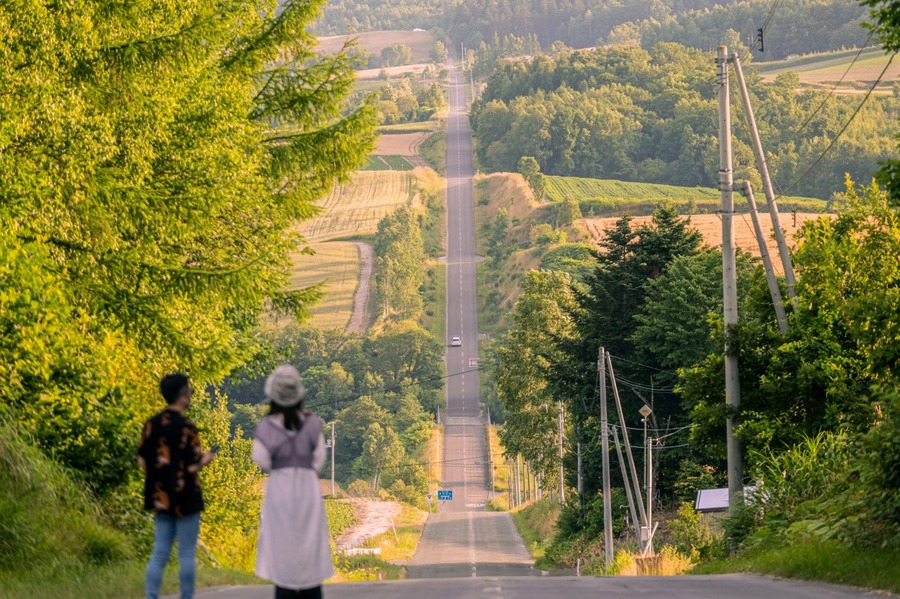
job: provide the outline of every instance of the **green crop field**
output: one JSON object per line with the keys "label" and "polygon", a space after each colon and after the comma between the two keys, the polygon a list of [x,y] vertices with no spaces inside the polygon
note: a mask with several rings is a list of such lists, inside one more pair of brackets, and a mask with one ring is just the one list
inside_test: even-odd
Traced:
{"label": "green crop field", "polygon": [[669,200],[716,201],[719,197],[719,193],[716,189],[681,187],[668,185],[573,177],[546,176],[546,196],[552,201],[561,201],[569,197],[578,201],[590,199],[625,199],[646,202]]}
{"label": "green crop field", "polygon": [[369,155],[366,163],[360,170],[363,171],[380,171],[391,170],[391,166],[381,156]]}
{"label": "green crop field", "polygon": [[363,171],[354,174],[349,182],[336,186],[329,196],[317,203],[323,209],[320,214],[298,226],[297,230],[309,243],[358,236],[370,235],[376,232],[378,223],[383,217],[412,199],[414,175],[409,171],[383,170],[381,171]]}
{"label": "green crop field", "polygon": [[393,170],[410,170],[413,168],[410,164],[405,158],[401,156],[392,155],[380,156]]}
{"label": "green crop field", "polygon": [[[679,204],[692,204],[697,212],[706,212],[717,209],[721,197],[717,190],[710,188],[688,187],[598,179],[571,177],[546,176],[546,196],[548,200],[556,202],[571,198],[578,201],[585,216],[611,215],[626,212],[633,214],[648,214],[662,202],[670,201]],[[779,205],[786,209],[800,210],[806,212],[826,212],[826,202],[815,198],[784,197],[779,199]],[[757,203],[764,206],[765,201],[760,191],[756,191]],[[736,195],[736,203],[741,201],[740,195]]]}
{"label": "green crop field", "polygon": [[314,255],[296,253],[292,258],[294,266],[290,284],[290,288],[306,288],[317,284],[324,283],[325,298],[312,308],[313,317],[312,324],[324,328],[345,328],[353,312],[353,302],[361,268],[357,246],[351,242],[327,242],[311,245]]}

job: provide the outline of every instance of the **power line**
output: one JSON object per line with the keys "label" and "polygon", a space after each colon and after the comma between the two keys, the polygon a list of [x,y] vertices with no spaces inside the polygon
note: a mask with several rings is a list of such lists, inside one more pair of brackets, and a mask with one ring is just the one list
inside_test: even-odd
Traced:
{"label": "power line", "polygon": [[[420,386],[426,383],[433,382],[467,374],[482,371],[481,367],[477,367],[471,369],[432,378],[417,380],[390,386],[375,391],[380,393],[399,392],[410,386]],[[311,408],[323,406],[332,406],[355,402],[359,399],[360,395],[357,396],[338,400],[333,400],[323,399],[306,405],[306,407]],[[369,395],[365,393],[361,395]]]}
{"label": "power line", "polygon": [[806,119],[803,123],[793,135],[796,138],[806,127],[834,94],[838,87],[844,80],[860,57],[862,53],[869,45],[874,34],[874,30],[870,30],[865,42],[856,54],[853,60],[844,72],[840,79],[834,85],[824,99]]}
{"label": "power line", "polygon": [[873,92],[880,83],[888,69],[891,65],[896,53],[892,53],[890,57],[881,73],[869,89],[862,100],[841,129],[835,136],[825,149],[805,172],[792,182],[776,199],[780,199],[789,192],[807,176],[808,176],[835,144],[857,116]]}

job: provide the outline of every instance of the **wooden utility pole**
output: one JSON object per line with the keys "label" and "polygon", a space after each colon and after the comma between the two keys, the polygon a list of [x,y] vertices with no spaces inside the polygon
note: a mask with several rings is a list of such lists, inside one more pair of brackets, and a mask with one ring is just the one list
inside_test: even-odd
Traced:
{"label": "wooden utility pole", "polygon": [[[735,72],[740,90],[742,103],[758,168],[761,176],[772,222],[777,245],[784,271],[788,294],[795,314],[797,313],[795,281],[790,255],[780,223],[778,207],[756,123],[749,95],[738,56],[733,52],[732,57],[735,68]],[[726,87],[727,85],[727,69],[726,71]]]}
{"label": "wooden utility pole", "polygon": [[631,484],[628,479],[627,468],[624,461],[618,434],[616,427],[612,427],[612,430],[619,462],[623,476],[623,480],[631,515],[632,523],[635,529],[636,541],[639,547],[642,546],[641,529],[641,522],[637,515]]}
{"label": "wooden utility pole", "polygon": [[641,491],[641,486],[636,469],[631,446],[627,431],[624,415],[618,391],[613,367],[610,355],[607,353],[606,357],[615,400],[620,422],[622,429],[622,434],[626,452],[627,463],[623,463],[624,470],[630,470],[629,474],[633,487],[641,521],[641,526],[645,527],[649,538],[650,524],[648,521]]}
{"label": "wooden utility pole", "polygon": [[331,426],[331,495],[334,496],[335,494],[335,447],[336,449],[335,440],[335,423],[336,422],[332,421]]}
{"label": "wooden utility pole", "polygon": [[598,363],[600,387],[601,435],[602,470],[602,481],[604,529],[605,572],[609,573],[613,560],[613,546],[611,500],[610,470],[609,457],[609,435],[608,426],[605,361],[605,349],[601,347],[599,351]]}
{"label": "wooden utility pole", "polygon": [[763,233],[751,184],[749,181],[745,181],[742,187],[743,193],[747,200],[764,268],[769,289],[773,302],[780,331],[784,335],[788,330],[788,325],[782,299],[781,293],[768,251],[765,237]]}
{"label": "wooden utility pole", "polygon": [[726,426],[727,466],[730,510],[734,510],[742,500],[742,455],[739,443],[734,434],[734,420],[740,404],[740,391],[738,371],[738,357],[731,338],[738,323],[735,262],[735,250],[733,224],[733,183],[730,102],[727,46],[719,46],[717,60],[719,87],[719,131],[720,153],[719,184],[721,199],[723,272],[723,291],[725,338],[724,354],[725,366],[725,396],[727,408]]}
{"label": "wooden utility pole", "polygon": [[564,477],[564,466],[563,462],[564,454],[564,449],[563,445],[564,437],[564,413],[562,401],[558,401],[558,455],[559,465],[558,463],[559,489],[558,500],[561,505],[565,504]]}
{"label": "wooden utility pole", "polygon": [[583,490],[582,467],[581,444],[579,440],[576,447],[577,453],[577,496],[579,508],[583,507],[584,502],[583,497]]}

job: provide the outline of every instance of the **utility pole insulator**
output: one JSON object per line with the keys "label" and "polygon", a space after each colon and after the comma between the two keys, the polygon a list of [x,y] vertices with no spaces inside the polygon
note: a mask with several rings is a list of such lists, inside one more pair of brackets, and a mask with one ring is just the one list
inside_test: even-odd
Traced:
{"label": "utility pole insulator", "polygon": [[756,38],[759,43],[758,51],[760,52],[764,52],[764,31],[761,27],[757,31],[757,38]]}

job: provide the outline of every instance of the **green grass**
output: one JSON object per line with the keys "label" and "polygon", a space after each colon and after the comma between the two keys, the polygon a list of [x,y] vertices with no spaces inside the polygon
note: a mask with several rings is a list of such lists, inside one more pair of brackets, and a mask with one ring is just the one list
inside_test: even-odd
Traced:
{"label": "green grass", "polygon": [[425,303],[420,322],[439,342],[446,338],[446,264],[433,262],[428,270],[427,279],[427,290],[424,296]]}
{"label": "green grass", "polygon": [[560,510],[559,503],[554,500],[547,498],[517,510],[512,513],[513,520],[531,555],[536,561],[536,566],[540,567],[547,548],[550,544],[556,531],[556,523]]}
{"label": "green grass", "polygon": [[[670,185],[575,177],[546,176],[546,199],[556,202],[571,198],[579,202],[584,216],[608,216],[628,212],[634,215],[650,214],[660,203],[671,202],[689,208],[689,212],[711,212],[718,209],[720,202],[720,192],[711,188],[674,186]],[[826,212],[826,202],[818,199],[791,196],[778,199],[779,205],[783,210],[796,210],[804,212]],[[757,202],[765,207],[764,198],[757,197]]]}
{"label": "green grass", "polygon": [[783,577],[817,581],[890,591],[896,593],[900,592],[900,549],[863,548],[834,541],[804,540],[782,548],[752,551],[734,558],[702,563],[692,570],[691,574],[713,574],[743,572],[751,572]]}
{"label": "green grass", "polygon": [[327,521],[330,535],[333,539],[338,537],[342,532],[357,522],[354,510],[350,503],[343,501],[330,499],[326,499],[324,503]]}
{"label": "green grass", "polygon": [[445,175],[446,134],[442,131],[428,137],[421,145],[419,152],[423,159],[437,172],[441,175]]}
{"label": "green grass", "polygon": [[[49,566],[40,569],[9,572],[0,572],[0,596],[4,599],[83,599],[87,597],[94,599],[138,599],[144,597],[145,572],[146,564],[142,559],[101,565],[85,565]],[[200,563],[197,572],[197,586],[201,588],[225,585],[267,584],[251,574],[214,567]],[[173,562],[167,567],[163,587],[163,594],[174,594],[178,589],[177,563]]]}

